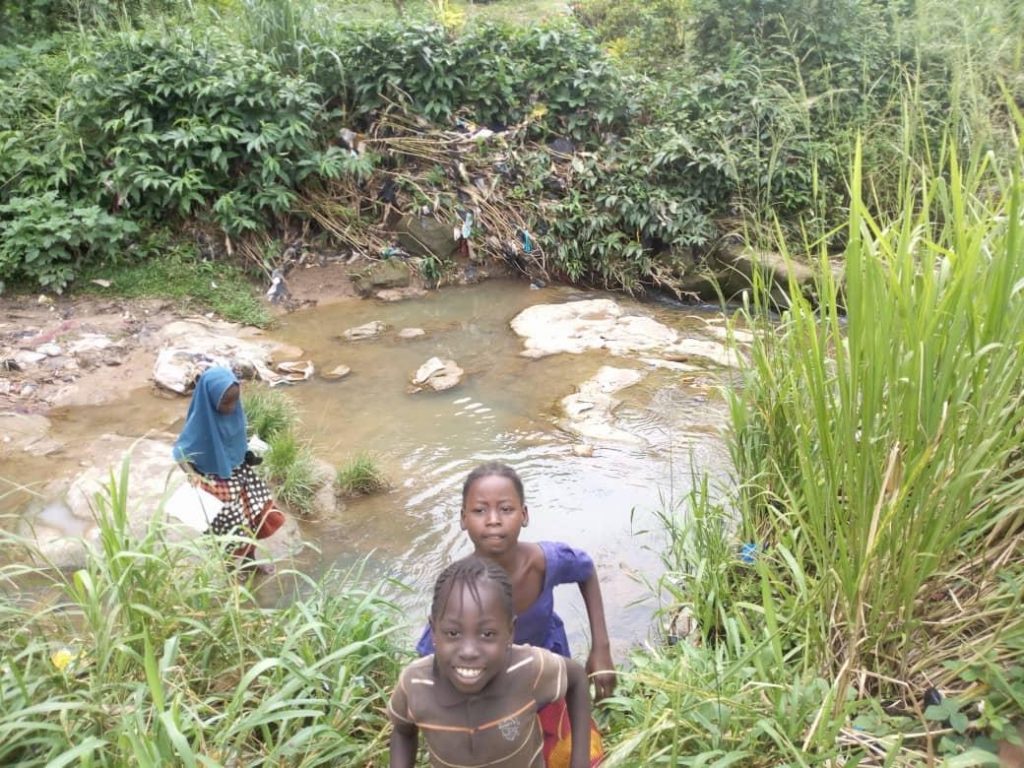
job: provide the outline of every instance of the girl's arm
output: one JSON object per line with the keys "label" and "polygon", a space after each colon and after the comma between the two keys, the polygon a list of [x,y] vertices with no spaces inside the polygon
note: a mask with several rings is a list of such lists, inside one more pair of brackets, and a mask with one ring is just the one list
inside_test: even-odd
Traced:
{"label": "girl's arm", "polygon": [[586,608],[590,624],[591,642],[591,649],[586,666],[586,672],[595,683],[596,701],[611,696],[616,685],[616,678],[604,613],[603,600],[595,567],[588,578],[580,584],[580,589]]}
{"label": "girl's arm", "polygon": [[415,725],[408,723],[394,722],[390,742],[390,757],[389,768],[414,768],[418,738],[418,730]]}
{"label": "girl's arm", "polygon": [[591,764],[590,753],[591,710],[589,692],[589,684],[586,672],[579,664],[571,659],[565,659],[567,676],[566,703],[570,723],[572,748],[571,753],[570,768],[589,768]]}

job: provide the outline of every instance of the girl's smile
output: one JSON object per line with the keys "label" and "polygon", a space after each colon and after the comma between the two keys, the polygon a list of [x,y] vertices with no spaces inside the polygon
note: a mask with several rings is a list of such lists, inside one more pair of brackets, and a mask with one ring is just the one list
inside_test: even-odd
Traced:
{"label": "girl's smile", "polygon": [[507,650],[512,640],[513,618],[508,615],[497,587],[488,580],[477,584],[474,590],[464,583],[453,586],[441,616],[431,623],[435,640],[435,659],[439,674],[447,679],[456,690],[464,694],[479,694],[505,667]]}

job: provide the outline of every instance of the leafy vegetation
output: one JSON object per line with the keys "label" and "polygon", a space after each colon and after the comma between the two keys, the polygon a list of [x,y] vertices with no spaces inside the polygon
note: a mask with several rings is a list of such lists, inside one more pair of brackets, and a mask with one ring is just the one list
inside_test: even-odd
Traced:
{"label": "leafy vegetation", "polygon": [[[475,209],[470,235],[479,253],[569,280],[632,290],[680,286],[680,278],[703,267],[724,235],[814,261],[821,274],[811,298],[793,286],[780,314],[769,314],[767,285],[752,285],[743,320],[758,333],[744,381],[730,393],[735,486],[723,493],[703,485],[686,506],[665,510],[668,613],[697,627],[669,647],[637,651],[607,714],[612,765],[899,765],[992,763],[993,738],[1010,735],[1024,705],[1020,419],[1024,198],[1020,106],[1024,101],[1024,15],[1011,0],[811,3],[788,0],[577,0],[572,21],[525,29],[475,23],[468,7],[445,2],[310,6],[278,0],[196,5],[168,24],[156,4],[39,0],[0,5],[0,11],[39,38],[0,50],[0,280],[60,290],[78,278],[108,277],[121,292],[163,283],[222,308],[224,299],[202,287],[233,280],[222,253],[195,260],[195,232],[214,232],[239,254],[252,242],[288,241],[299,230],[322,245],[384,255],[392,242],[379,223],[393,207],[447,222]],[[0,756],[27,764],[232,761],[371,763],[381,752],[380,692],[394,674],[376,599],[338,607],[321,593],[272,614],[251,610],[210,565],[187,588],[166,574],[193,565],[154,532],[136,552],[108,521],[106,555],[65,583],[74,620],[5,603]],[[264,468],[285,502],[301,509],[311,491],[313,464],[280,402],[247,400],[251,420],[273,440]],[[372,458],[359,456],[335,478],[350,490],[381,479]],[[348,627],[367,644],[323,643],[335,626]],[[60,643],[72,645],[60,674],[46,659]],[[152,235],[172,227],[185,241],[168,249]],[[367,651],[351,672],[334,661]],[[445,264],[432,256],[423,262],[438,280]]]}
{"label": "leafy vegetation", "polygon": [[[139,540],[132,536],[127,522],[127,466],[96,501],[101,536],[85,567],[70,574],[27,566],[5,566],[1,573],[6,588],[0,600],[0,622],[5,640],[0,648],[0,762],[28,767],[79,763],[101,766],[232,764],[370,765],[386,752],[383,709],[402,656],[393,635],[398,611],[374,589],[365,589],[359,568],[316,585],[299,572],[284,573],[312,596],[271,611],[260,607],[252,590],[227,567],[220,542],[204,539],[189,543],[172,542],[157,515]],[[30,578],[60,597],[50,606],[36,592],[18,590]]]}

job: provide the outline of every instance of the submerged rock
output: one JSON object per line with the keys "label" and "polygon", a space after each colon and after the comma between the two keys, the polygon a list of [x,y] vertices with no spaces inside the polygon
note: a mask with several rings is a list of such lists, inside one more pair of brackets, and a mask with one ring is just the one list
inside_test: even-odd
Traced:
{"label": "submerged rock", "polygon": [[432,357],[421,366],[412,377],[409,392],[414,393],[429,388],[435,391],[442,391],[450,389],[458,385],[461,381],[464,372],[453,359],[443,360],[437,357]]}
{"label": "submerged rock", "polygon": [[560,403],[567,417],[561,421],[562,426],[578,435],[592,440],[621,442],[633,444],[643,444],[643,440],[639,437],[614,426],[614,411],[621,402],[614,393],[633,385],[644,377],[644,373],[638,370],[603,366],[596,375],[581,385],[578,392],[564,397]]}
{"label": "submerged rock", "polygon": [[378,337],[387,329],[387,325],[381,321],[372,321],[363,325],[348,329],[342,332],[341,338],[350,341],[355,341]]}
{"label": "submerged rock", "polygon": [[410,328],[404,328],[399,331],[397,335],[399,339],[407,340],[423,336],[426,334],[425,329],[409,327]]}
{"label": "submerged rock", "polygon": [[45,456],[61,450],[61,445],[50,434],[51,423],[49,419],[39,414],[27,414],[12,412],[1,412],[0,417],[0,457],[17,452],[24,452],[36,456]]}
{"label": "submerged rock", "polygon": [[402,288],[391,288],[380,290],[375,293],[376,298],[383,301],[391,303],[408,299],[424,297],[427,293],[425,289],[413,286]]}
{"label": "submerged rock", "polygon": [[351,373],[351,368],[345,364],[340,364],[328,371],[321,372],[321,378],[331,381],[338,380],[345,377]]}
{"label": "submerged rock", "polygon": [[614,355],[622,356],[641,353],[648,357],[657,355],[674,361],[699,359],[723,366],[738,365],[738,354],[717,341],[685,338],[680,333],[648,316],[625,314],[620,305],[610,299],[593,299],[559,304],[542,304],[531,306],[519,313],[511,322],[512,329],[524,339],[524,357],[538,358],[563,352],[577,354],[587,351],[603,349]]}

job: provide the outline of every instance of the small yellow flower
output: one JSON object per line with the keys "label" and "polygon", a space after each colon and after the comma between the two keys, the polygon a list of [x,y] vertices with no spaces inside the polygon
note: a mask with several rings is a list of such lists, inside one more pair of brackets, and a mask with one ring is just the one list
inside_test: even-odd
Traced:
{"label": "small yellow flower", "polygon": [[58,670],[62,671],[77,658],[78,654],[66,647],[60,649],[51,655],[51,661]]}
{"label": "small yellow flower", "polygon": [[538,119],[544,116],[548,112],[548,108],[546,104],[542,103],[538,103],[533,106],[529,116],[533,119]]}

